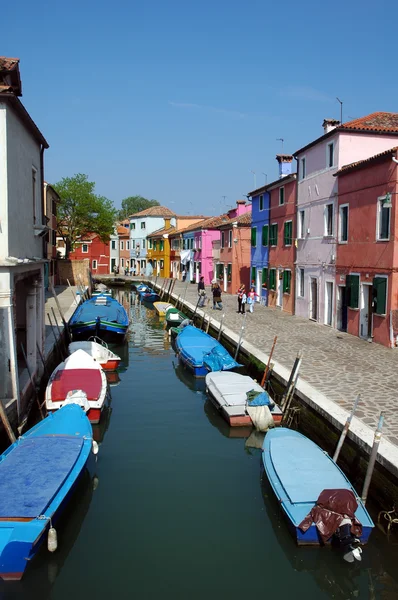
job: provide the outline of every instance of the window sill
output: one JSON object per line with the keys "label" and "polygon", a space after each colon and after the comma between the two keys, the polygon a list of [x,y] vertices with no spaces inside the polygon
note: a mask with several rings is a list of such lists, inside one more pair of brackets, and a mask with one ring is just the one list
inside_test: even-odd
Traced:
{"label": "window sill", "polygon": [[348,240],[340,240],[338,241],[339,245],[344,245],[348,244]]}
{"label": "window sill", "polygon": [[361,310],[359,308],[355,308],[347,306],[347,308],[350,310],[357,311]]}
{"label": "window sill", "polygon": [[376,239],[376,242],[380,242],[382,243],[389,242],[390,240],[390,238],[384,238],[386,239],[382,238],[384,239]]}
{"label": "window sill", "polygon": [[329,239],[334,238],[334,235],[332,234],[324,234],[323,236],[324,238],[328,238]]}

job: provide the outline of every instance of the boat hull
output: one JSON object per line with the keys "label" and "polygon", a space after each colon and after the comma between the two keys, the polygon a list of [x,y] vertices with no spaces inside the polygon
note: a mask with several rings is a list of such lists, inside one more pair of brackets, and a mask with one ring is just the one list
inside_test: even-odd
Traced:
{"label": "boat hull", "polygon": [[74,340],[79,341],[87,340],[90,336],[96,336],[108,343],[117,343],[119,344],[123,342],[126,336],[128,327],[126,326],[117,326],[113,324],[101,321],[99,325],[94,321],[90,322],[73,325],[70,325],[70,331]]}

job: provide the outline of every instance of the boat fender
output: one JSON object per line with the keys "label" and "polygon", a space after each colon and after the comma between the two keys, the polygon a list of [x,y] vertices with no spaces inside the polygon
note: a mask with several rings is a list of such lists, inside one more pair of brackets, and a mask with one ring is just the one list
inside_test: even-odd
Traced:
{"label": "boat fender", "polygon": [[92,451],[94,455],[97,455],[99,451],[99,447],[98,443],[94,440],[92,442]]}
{"label": "boat fender", "polygon": [[48,532],[48,536],[47,545],[49,551],[54,553],[57,549],[57,533],[56,529],[51,526]]}

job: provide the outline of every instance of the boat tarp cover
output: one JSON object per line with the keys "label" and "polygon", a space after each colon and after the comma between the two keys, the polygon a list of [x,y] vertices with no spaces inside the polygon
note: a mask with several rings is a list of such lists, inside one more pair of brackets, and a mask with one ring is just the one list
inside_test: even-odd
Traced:
{"label": "boat tarp cover", "polygon": [[326,489],[321,492],[318,498],[317,502],[310,512],[300,524],[299,527],[305,533],[314,522],[322,538],[324,543],[333,535],[340,526],[343,520],[347,517],[351,520],[351,533],[355,536],[360,538],[362,534],[362,525],[356,517],[355,513],[358,507],[357,501],[353,492],[348,489]]}
{"label": "boat tarp cover", "polygon": [[[76,311],[70,320],[70,324],[74,325],[78,323],[86,323],[94,321],[99,317],[102,320],[109,322],[114,322],[124,326],[128,326],[128,315],[121,304],[109,296],[103,296],[99,295],[83,303]],[[98,301],[100,298],[104,303]]]}
{"label": "boat tarp cover", "polygon": [[64,401],[69,391],[76,390],[78,389],[84,391],[88,400],[97,400],[100,395],[102,387],[102,381],[100,369],[60,369],[55,375],[51,387],[51,401]]}
{"label": "boat tarp cover", "polygon": [[66,479],[79,457],[84,441],[82,437],[54,436],[39,436],[25,439],[12,450],[0,463],[0,518],[34,518],[42,514]]}
{"label": "boat tarp cover", "polygon": [[217,343],[217,345],[209,352],[203,356],[203,364],[211,371],[226,371],[241,366],[230,355],[224,347]]}
{"label": "boat tarp cover", "polygon": [[252,420],[253,424],[258,431],[266,432],[269,429],[274,427],[275,425],[273,418],[270,411],[269,407],[265,405],[253,406],[248,404],[246,408],[247,412]]}
{"label": "boat tarp cover", "polygon": [[247,392],[247,396],[248,406],[251,407],[267,406],[273,408],[275,404],[271,399],[266,391],[260,392],[254,390],[250,390],[252,391]]}

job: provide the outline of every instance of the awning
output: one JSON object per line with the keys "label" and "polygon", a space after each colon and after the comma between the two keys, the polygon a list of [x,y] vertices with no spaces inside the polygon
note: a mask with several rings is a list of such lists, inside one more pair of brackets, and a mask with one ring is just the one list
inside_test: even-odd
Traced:
{"label": "awning", "polygon": [[180,254],[181,264],[184,265],[192,259],[192,254],[193,254],[191,250],[184,250],[180,252]]}

